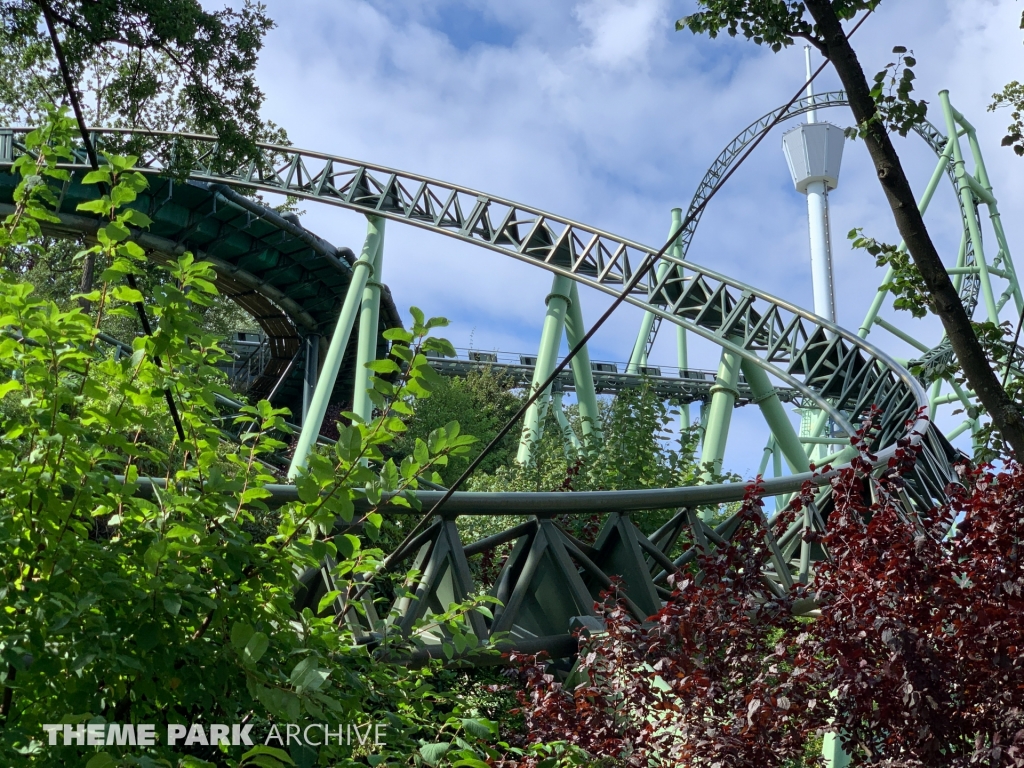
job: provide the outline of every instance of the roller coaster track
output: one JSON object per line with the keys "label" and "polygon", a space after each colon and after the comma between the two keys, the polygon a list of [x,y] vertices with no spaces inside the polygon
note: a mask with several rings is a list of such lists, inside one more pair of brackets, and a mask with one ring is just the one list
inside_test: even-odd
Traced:
{"label": "roller coaster track", "polygon": [[[719,154],[706,172],[692,198],[686,213],[689,218],[678,240],[684,261],[688,253],[704,210],[705,201],[748,146],[764,133],[780,123],[814,110],[849,106],[845,91],[832,91],[801,98],[787,108],[780,108],[767,113],[750,124],[735,136]],[[913,131],[940,157],[947,146],[947,137],[936,127],[926,120],[914,125]],[[960,286],[960,296],[968,315],[972,315],[977,305],[981,279],[976,275],[965,275]],[[971,266],[976,263],[973,240],[966,238],[965,266]],[[661,318],[656,317],[647,341],[647,350],[649,355],[660,327]],[[959,195],[957,195],[964,231],[968,228],[968,214]],[[957,186],[953,165],[949,164],[946,173],[955,191]]]}
{"label": "roller coaster track", "polygon": [[[516,494],[456,493],[433,523],[397,556],[420,573],[411,598],[400,598],[389,614],[404,629],[476,591],[469,558],[515,542],[491,590],[503,603],[493,620],[472,614],[473,631],[482,639],[503,631],[522,649],[570,650],[570,620],[594,615],[593,596],[607,585],[610,574],[621,576],[630,609],[641,618],[655,611],[665,595],[669,571],[696,558],[700,543],[723,542],[736,528],[732,517],[713,530],[694,511],[699,507],[735,501],[744,495],[743,484],[728,484],[638,491]],[[258,158],[230,166],[221,160],[216,137],[96,128],[92,136],[101,149],[109,141],[152,141],[159,149],[141,152],[139,170],[154,177],[154,187],[165,191],[171,158],[191,157],[187,177],[207,189],[242,188],[320,202],[432,231],[542,268],[617,297],[638,266],[658,249],[522,204],[454,184],[377,165],[291,147],[260,145]],[[842,433],[852,435],[859,420],[873,404],[881,411],[871,450],[883,466],[901,442],[920,448],[919,459],[906,487],[907,514],[924,513],[943,499],[946,485],[956,480],[950,464],[958,455],[922,414],[928,400],[920,382],[887,354],[861,338],[790,303],[695,263],[664,257],[688,272],[685,280],[672,268],[656,278],[653,269],[625,300],[755,363],[806,401],[827,412]],[[794,493],[808,480],[824,489],[804,519],[777,533],[769,586],[781,590],[808,574],[809,562],[823,553],[802,536],[804,528],[821,529],[830,506],[828,487],[831,473],[814,476],[808,472],[764,481],[766,495]],[[455,521],[460,515],[529,516],[499,535],[464,544]],[[578,541],[557,526],[556,515],[607,513],[603,530],[593,547]],[[148,243],[156,259],[180,249],[189,228],[202,229],[202,219],[216,212],[206,210]],[[630,511],[677,508],[678,514],[648,538],[629,520]],[[309,274],[341,273],[327,245],[315,249],[307,244],[306,269]],[[0,131],[0,170],[24,151],[19,129]],[[332,582],[328,569],[306,575],[306,603],[315,607]],[[273,303],[273,290],[287,296],[284,272],[260,294]],[[271,487],[276,504],[296,497],[293,486]],[[81,232],[84,217],[59,211],[63,223]],[[82,186],[73,180],[61,194],[71,199],[84,195]],[[69,167],[78,174],[89,168],[83,151]],[[303,304],[278,313],[301,323]],[[439,492],[420,492],[424,504],[432,504]],[[669,554],[684,539],[690,543],[672,559]],[[356,622],[354,610],[342,606],[339,611]],[[214,262],[217,269],[237,270],[237,265]],[[228,237],[245,234],[240,225]],[[344,291],[341,279],[332,294]]]}

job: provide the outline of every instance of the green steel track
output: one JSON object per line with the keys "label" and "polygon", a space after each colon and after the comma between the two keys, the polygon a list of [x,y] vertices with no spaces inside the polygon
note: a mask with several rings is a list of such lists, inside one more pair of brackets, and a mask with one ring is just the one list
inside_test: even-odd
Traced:
{"label": "green steel track", "polygon": [[[139,168],[151,177],[151,191],[138,203],[156,222],[150,232],[136,233],[138,242],[160,260],[187,248],[214,263],[222,292],[238,300],[282,346],[278,361],[294,356],[304,335],[327,333],[344,298],[352,271],[349,257],[291,223],[251,209],[232,189],[275,193],[326,204],[441,234],[533,265],[615,297],[638,266],[658,249],[519,203],[427,177],[318,152],[261,144],[259,158],[236,166],[219,165],[216,137],[96,128],[94,141],[152,138],[160,149],[142,153]],[[622,577],[630,608],[640,619],[655,611],[666,594],[668,572],[694,559],[700,548],[729,538],[736,526],[731,518],[712,531],[695,510],[741,499],[743,483],[652,490],[580,493],[454,494],[439,517],[395,559],[421,573],[414,594],[392,606],[392,619],[404,628],[474,591],[468,559],[507,542],[515,544],[492,590],[504,604],[492,621],[473,614],[473,629],[481,639],[505,630],[520,648],[571,652],[570,621],[594,615],[593,598],[614,574]],[[765,373],[831,418],[839,436],[850,435],[869,406],[881,408],[879,427],[871,448],[882,467],[902,444],[921,451],[903,498],[908,514],[925,513],[944,498],[946,485],[957,480],[951,466],[959,455],[927,419],[928,396],[920,382],[890,356],[859,336],[786,301],[671,254],[664,256],[671,269],[650,272],[625,301],[702,337],[743,360],[748,382],[758,373],[757,402],[767,416],[779,400]],[[803,538],[804,529],[822,529],[831,505],[828,474],[798,473],[765,481],[766,496],[792,494],[808,480],[821,488],[818,499],[790,529],[774,531],[772,564],[766,574],[766,589],[777,590],[810,577],[811,564],[824,553]],[[463,542],[455,522],[460,515],[525,515],[528,520],[484,541]],[[610,513],[595,545],[578,542],[554,524],[555,515]],[[96,223],[69,211],[88,193],[73,180],[62,192],[61,227],[65,234],[87,234]],[[628,517],[632,510],[674,508],[679,512],[659,531],[645,537]],[[0,130],[0,170],[22,153],[22,129]],[[328,569],[307,575],[306,604],[314,605],[332,583]],[[170,182],[165,175],[170,154],[196,159],[187,173],[191,183]],[[276,504],[294,498],[294,486],[272,487]],[[0,202],[9,204],[13,178],[0,176]],[[71,167],[77,175],[89,169],[83,152]],[[380,316],[384,324],[399,322],[383,302]],[[691,542],[680,554],[668,555],[683,538]],[[334,383],[335,391],[351,378],[344,370]],[[431,504],[439,492],[420,492],[424,504]],[[338,611],[355,623],[355,611],[342,605]],[[806,466],[805,455],[786,457]]]}

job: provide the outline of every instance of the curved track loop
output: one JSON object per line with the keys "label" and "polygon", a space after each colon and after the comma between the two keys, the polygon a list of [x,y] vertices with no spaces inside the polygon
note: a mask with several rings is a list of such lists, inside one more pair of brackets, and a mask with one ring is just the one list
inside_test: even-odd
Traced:
{"label": "curved track loop", "polygon": [[[844,90],[816,94],[800,99],[787,108],[781,107],[763,115],[738,133],[720,153],[704,175],[687,209],[688,222],[679,238],[682,257],[685,261],[702,215],[704,203],[748,146],[764,133],[781,123],[814,110],[849,106]],[[948,140],[941,130],[926,120],[914,126],[914,132],[924,140],[940,158]],[[977,305],[980,288],[980,276],[966,273],[961,280],[960,297],[969,315],[972,315]],[[967,212],[958,190],[953,163],[948,163],[946,173],[960,209],[964,232],[968,230]],[[969,266],[976,264],[973,240],[967,236],[964,265]],[[662,322],[657,318],[651,329],[647,344],[649,355]]]}
{"label": "curved track loop", "polygon": [[[733,501],[743,495],[742,483],[701,487],[596,493],[520,494],[456,493],[435,522],[402,553],[420,574],[412,599],[398,600],[394,616],[403,629],[475,591],[467,558],[513,541],[517,542],[492,589],[505,606],[491,622],[473,613],[473,630],[481,637],[504,630],[525,647],[562,643],[571,617],[593,614],[593,596],[608,584],[608,574],[622,575],[632,610],[643,618],[658,607],[669,570],[694,558],[699,549],[731,536],[730,519],[712,531],[694,512],[696,507]],[[919,382],[885,353],[853,334],[781,299],[695,264],[665,257],[688,272],[685,280],[670,268],[660,280],[651,272],[626,300],[752,361],[826,410],[842,432],[848,433],[872,404],[882,409],[879,430],[871,447],[881,465],[891,457],[902,437],[921,447],[920,458],[907,486],[907,513],[925,512],[944,497],[944,487],[955,478],[949,466],[957,454],[921,413],[928,400]],[[291,195],[398,221],[446,235],[543,268],[612,295],[618,295],[635,270],[655,249],[535,208],[442,181],[317,152],[265,144],[260,159],[235,168],[213,165],[219,154],[214,136],[151,134],[110,129],[93,133],[101,148],[104,136],[141,138],[150,135],[170,144],[176,155],[198,158],[187,174],[195,180]],[[801,538],[804,527],[821,528],[828,503],[827,489],[802,521],[779,533],[771,575],[776,588],[789,586],[796,577],[807,578],[810,558],[822,554]],[[533,515],[530,520],[480,542],[463,545],[454,519],[461,514]],[[557,514],[612,511],[596,544],[591,547],[562,532],[551,519]],[[662,529],[646,537],[628,519],[629,510],[680,507],[679,513]],[[830,476],[805,474],[766,481],[767,494],[791,493],[808,480],[826,486]],[[332,582],[325,568],[322,577],[307,573],[307,604],[314,606]],[[160,175],[169,166],[164,156],[157,152],[142,155],[140,170]],[[19,150],[16,132],[7,142],[0,135],[0,167],[11,162]],[[672,562],[667,555],[684,539],[690,543]],[[278,501],[288,500],[293,488],[273,488]],[[337,609],[355,622],[354,609]],[[86,170],[84,154],[74,170]],[[423,501],[430,504],[432,493],[422,491]]]}

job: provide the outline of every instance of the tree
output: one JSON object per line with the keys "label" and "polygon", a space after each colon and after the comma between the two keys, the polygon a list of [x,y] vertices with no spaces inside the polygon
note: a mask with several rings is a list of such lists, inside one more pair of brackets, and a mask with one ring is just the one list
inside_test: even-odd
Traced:
{"label": "tree", "polygon": [[903,472],[915,459],[912,451],[904,447],[891,468],[876,484],[873,501],[862,492],[871,470],[868,455],[857,459],[835,484],[837,504],[823,543],[832,557],[816,570],[814,590],[823,615],[809,628],[796,664],[814,666],[835,695],[830,714],[848,752],[865,761],[910,766],[1024,766],[1024,662],[1019,643],[1024,633],[1024,574],[1018,553],[1024,529],[1024,471],[1016,462],[996,475],[990,467],[958,466],[963,483],[949,486],[950,501],[922,518],[908,518],[900,500]]}
{"label": "tree", "polygon": [[794,600],[806,598],[806,587],[798,585],[791,593],[778,595],[767,589],[760,574],[770,556],[757,485],[751,486],[738,513],[741,527],[728,546],[699,556],[697,565],[672,577],[674,592],[663,609],[642,623],[633,618],[610,589],[600,604],[606,631],[591,633],[583,642],[576,671],[562,685],[533,657],[517,657],[525,691],[519,695],[525,718],[524,742],[563,740],[617,766],[643,768],[652,765],[695,766],[764,766],[768,768],[799,764],[807,752],[808,736],[826,725],[827,691],[813,666],[796,664],[804,623],[793,615]]}
{"label": "tree", "polygon": [[[522,401],[511,389],[511,383],[489,369],[461,377],[447,377],[436,386],[430,398],[418,407],[408,422],[408,430],[396,444],[395,449],[400,454],[409,454],[417,439],[426,439],[432,431],[453,421],[457,421],[464,432],[475,436],[484,444],[488,443],[509,418],[520,408]],[[479,469],[483,474],[491,473],[514,462],[519,436],[511,432],[488,456]],[[445,485],[455,482],[469,464],[468,458],[458,457],[438,471]]]}
{"label": "tree", "polygon": [[[264,35],[274,26],[261,4],[246,0],[240,9],[206,10],[198,0],[122,0],[100,3],[84,0],[8,0],[0,4],[0,107],[7,118],[37,124],[46,114],[46,103],[70,105],[90,162],[97,170],[99,158],[87,130],[88,122],[166,130],[188,130],[213,133],[219,136],[217,163],[254,155],[255,141],[284,138],[284,134],[258,116],[263,97],[253,78]],[[84,259],[80,291],[87,294],[92,288],[95,263],[91,256]],[[107,149],[124,153],[138,153],[138,141],[129,138]],[[192,159],[178,152],[177,161],[184,168]],[[92,100],[86,102],[85,93],[91,90]]]}
{"label": "tree", "polygon": [[[1000,93],[992,94],[993,101],[988,108],[991,112],[1003,107],[1009,107],[1011,111],[1011,122],[1002,141],[1002,145],[1011,147],[1018,156],[1024,156],[1024,102],[1024,86],[1019,81],[1015,80],[1007,84]],[[1024,13],[1022,13],[1020,27],[1024,30]]]}
{"label": "tree", "polygon": [[677,28],[716,36],[722,30],[733,36],[740,34],[756,43],[768,45],[775,51],[793,44],[796,37],[807,40],[829,60],[839,76],[898,229],[926,287],[932,310],[939,316],[953,351],[968,381],[1004,439],[1018,456],[1024,456],[1024,414],[1006,393],[991,365],[927,230],[907,178],[888,132],[894,129],[906,133],[919,111],[906,89],[893,102],[887,102],[882,88],[872,88],[841,24],[861,11],[873,11],[881,0],[698,0],[701,11],[677,21]]}
{"label": "tree", "polygon": [[[869,443],[875,411],[854,439],[861,454],[831,482],[834,506],[824,536],[811,535],[829,556],[816,566],[813,582],[776,595],[759,578],[769,561],[756,484],[751,485],[739,514],[744,524],[730,542],[675,576],[675,591],[663,609],[643,624],[636,622],[610,592],[602,603],[606,630],[586,637],[576,673],[562,686],[533,659],[521,659],[526,688],[521,698],[526,724],[523,741],[561,738],[617,765],[646,766],[648,759],[669,757],[678,765],[781,766],[813,761],[800,745],[813,745],[826,729],[837,731],[846,750],[861,764],[913,767],[1024,766],[1024,573],[1019,550],[1024,534],[1024,469],[1017,463],[996,474],[988,467],[958,466],[961,482],[948,486],[949,501],[923,515],[910,514],[903,503],[905,480],[919,454],[905,439],[880,477],[873,470],[875,458],[862,448]],[[812,599],[820,612],[814,619],[793,617],[794,607]],[[784,530],[798,508],[785,510],[775,530]],[[808,483],[800,494],[800,504],[813,500],[816,492]]]}
{"label": "tree", "polygon": [[[190,307],[213,298],[212,267],[185,254],[167,268],[168,278],[154,300],[154,333],[134,341],[134,355],[117,357],[97,340],[97,322],[104,314],[125,312],[141,297],[126,281],[145,257],[126,227],[146,227],[146,216],[128,207],[147,182],[128,158],[110,155],[83,183],[104,185],[105,193],[81,207],[106,221],[94,247],[108,263],[90,300],[96,317],[33,296],[33,286],[4,275],[0,285],[0,760],[3,765],[89,766],[172,765],[181,768],[310,766],[318,759],[340,766],[365,765],[366,747],[350,741],[312,752],[265,739],[281,723],[384,723],[388,732],[377,757],[391,765],[486,757],[492,724],[467,714],[437,686],[437,664],[416,668],[395,661],[415,641],[379,624],[387,653],[356,643],[352,630],[326,608],[379,566],[383,553],[374,545],[382,519],[373,506],[383,492],[397,492],[413,505],[418,479],[469,448],[470,438],[419,443],[398,463],[383,456],[416,400],[428,394],[434,375],[421,352],[443,342],[425,338],[435,321],[418,320],[410,330],[391,329],[392,363],[408,362],[398,379],[373,383],[390,394],[373,421],[341,427],[338,446],[314,454],[297,482],[300,500],[272,509],[264,457],[283,448],[284,413],[261,401],[236,417],[245,426],[239,443],[223,442],[216,396],[227,393],[217,339],[198,327]],[[74,122],[56,114],[48,125],[25,136],[31,152],[18,159],[17,208],[0,226],[0,244],[30,244],[50,218],[55,186],[68,177],[58,163],[69,158]],[[44,723],[70,724],[215,723],[251,724],[256,748],[171,745],[161,738],[151,746],[66,746],[48,743]],[[314,609],[295,610],[296,573],[331,562],[336,588]],[[476,603],[466,603],[430,619],[458,630]],[[175,392],[183,430],[176,429],[163,403],[165,391]],[[366,499],[370,508],[357,514],[355,504]]]}

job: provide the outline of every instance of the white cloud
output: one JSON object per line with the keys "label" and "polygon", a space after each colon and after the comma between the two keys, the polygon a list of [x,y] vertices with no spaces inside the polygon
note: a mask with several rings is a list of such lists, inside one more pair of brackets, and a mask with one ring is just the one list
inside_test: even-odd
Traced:
{"label": "white cloud", "polygon": [[[280,27],[269,36],[259,75],[270,117],[288,129],[295,144],[442,178],[539,207],[657,246],[667,236],[670,208],[687,204],[705,170],[730,139],[758,116],[784,103],[802,82],[804,53],[797,47],[775,55],[744,41],[704,38],[672,31],[673,19],[690,11],[689,4],[655,0],[441,0],[427,4],[393,0],[310,0],[300,3],[270,0],[268,9]],[[955,103],[976,124],[1013,249],[1024,266],[1024,218],[1013,215],[1024,206],[1024,163],[999,146],[1007,115],[985,112],[990,94],[1021,73],[1020,7],[1014,0],[889,0],[853,39],[868,76],[890,60],[892,45],[905,44],[917,53],[918,94],[929,100],[931,120],[941,123],[936,91],[949,87]],[[385,277],[400,308],[413,304],[453,319],[447,334],[458,347],[467,345],[471,331],[476,347],[528,352],[536,345],[550,278],[539,270],[436,235],[392,224],[386,236]],[[804,201],[791,187],[777,132],[764,142],[706,210],[690,258],[799,304],[811,305]],[[840,187],[832,197],[839,318],[848,327],[857,328],[882,276],[863,254],[850,252],[844,232],[858,225],[879,238],[898,239],[863,143],[847,145]],[[357,214],[308,204],[305,224],[334,242],[358,248],[365,226]],[[625,306],[595,340],[594,357],[621,361],[629,353],[640,312]],[[959,243],[955,199],[944,185],[927,217],[940,251],[952,261]],[[915,189],[922,190],[936,159],[918,139],[897,141]],[[608,303],[608,297],[584,290],[584,313],[592,321]],[[674,364],[674,342],[666,333],[655,348],[656,363]],[[907,325],[930,344],[939,337],[933,321]],[[715,350],[694,345],[699,364],[715,368]],[[821,115],[842,126],[852,121],[846,109]],[[826,70],[818,90],[837,87],[836,77]],[[877,337],[897,354],[910,354],[905,345]]]}
{"label": "white cloud", "polygon": [[657,38],[658,29],[666,24],[666,2],[662,0],[588,0],[574,7],[573,14],[590,38],[585,51],[597,64],[613,68],[636,67],[646,63],[651,46]]}

